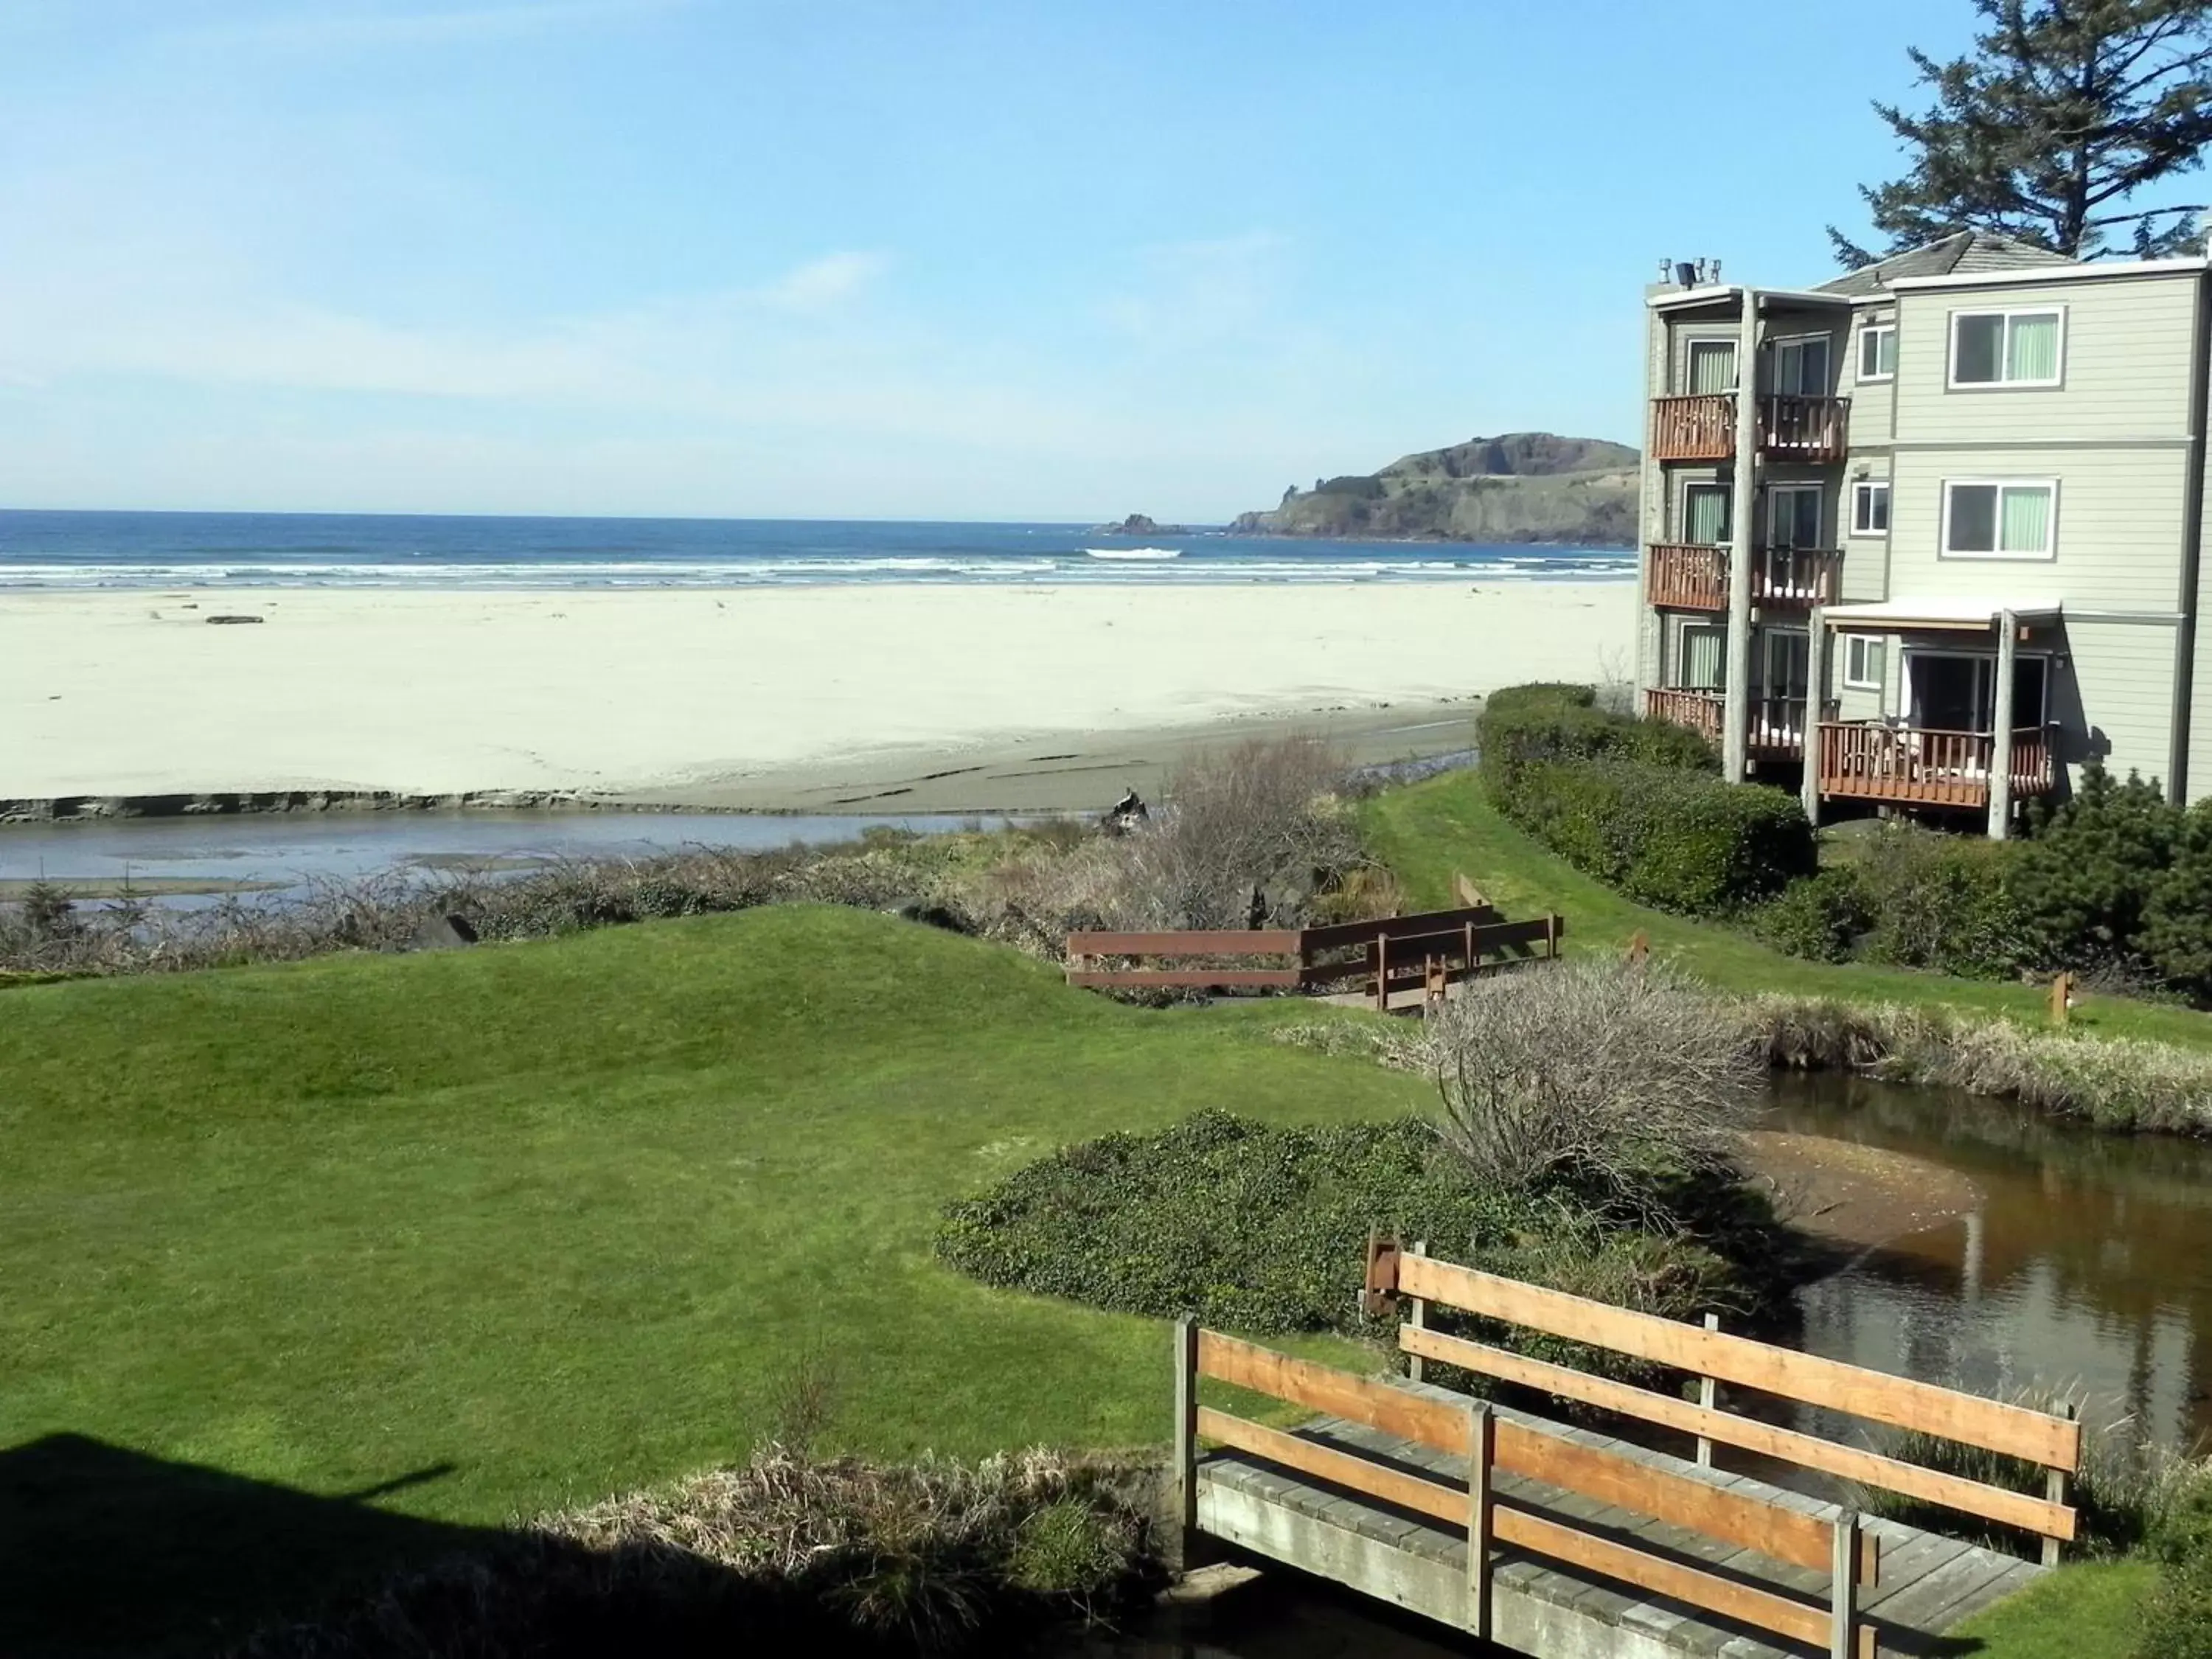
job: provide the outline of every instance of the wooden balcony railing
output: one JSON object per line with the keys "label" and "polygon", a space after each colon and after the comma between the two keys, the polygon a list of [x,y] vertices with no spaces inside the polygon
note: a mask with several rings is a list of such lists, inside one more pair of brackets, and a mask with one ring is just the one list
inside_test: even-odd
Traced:
{"label": "wooden balcony railing", "polygon": [[1662,461],[1719,461],[1733,457],[1735,447],[1735,398],[1732,393],[1662,397],[1654,400],[1651,455]]}
{"label": "wooden balcony railing", "polygon": [[[1826,464],[1843,461],[1848,453],[1848,398],[1771,395],[1759,398],[1759,440],[1761,453],[1772,458]],[[1719,393],[1656,398],[1653,401],[1651,455],[1659,461],[1723,461],[1735,454],[1735,394]]]}
{"label": "wooden balcony railing", "polygon": [[1729,603],[1728,578],[1729,556],[1725,548],[1697,544],[1661,544],[1650,546],[1647,567],[1647,602],[1655,606],[1707,611],[1725,611]]}
{"label": "wooden balcony railing", "polygon": [[1839,599],[1844,555],[1837,550],[1770,549],[1763,552],[1753,568],[1752,587],[1753,603],[1766,608],[1803,608],[1835,604]]}
{"label": "wooden balcony railing", "polygon": [[[1819,726],[1819,780],[1823,794],[1926,805],[1986,809],[1995,744],[1994,733],[1894,726],[1881,722],[1824,722]],[[2011,791],[2014,799],[2050,793],[2056,783],[2047,729],[2025,726],[2012,732]]]}
{"label": "wooden balcony railing", "polygon": [[1838,397],[1777,396],[1762,398],[1759,413],[1759,443],[1762,454],[1775,458],[1816,463],[1841,462],[1847,455],[1850,399]]}
{"label": "wooden balcony railing", "polygon": [[1698,733],[1717,746],[1722,742],[1723,699],[1719,692],[1674,689],[1650,688],[1645,691],[1645,718],[1681,726]]}

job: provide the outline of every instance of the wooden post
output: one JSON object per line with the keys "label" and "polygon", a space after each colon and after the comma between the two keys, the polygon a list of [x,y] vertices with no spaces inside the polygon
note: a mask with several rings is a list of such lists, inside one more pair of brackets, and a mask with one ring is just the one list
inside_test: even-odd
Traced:
{"label": "wooden post", "polygon": [[1476,976],[1478,961],[1474,939],[1474,925],[1471,921],[1463,924],[1463,957],[1465,977],[1471,979]]}
{"label": "wooden post", "polygon": [[1469,1510],[1467,1566],[1467,1628],[1478,1640],[1487,1641],[1489,1635],[1489,1559],[1491,1553],[1492,1512],[1491,1482],[1495,1446],[1495,1421],[1488,1402],[1477,1401],[1469,1404],[1468,1473]]}
{"label": "wooden post", "polygon": [[1832,1625],[1830,1650],[1831,1659],[1854,1659],[1857,1605],[1859,1540],[1859,1516],[1856,1510],[1845,1510],[1839,1513],[1834,1523],[1832,1577]]}
{"label": "wooden post", "polygon": [[[2067,1473],[2063,1469],[2053,1467],[2045,1468],[2045,1499],[2052,1504],[2063,1504],[2067,1500],[2069,1481]],[[2055,1567],[2060,1563],[2061,1542],[2057,1538],[2047,1536],[2042,1540],[2041,1561],[2045,1567]],[[2073,1421],[2078,1416],[2078,1407],[2069,1401],[2059,1407],[2057,1414],[2068,1421]]]}
{"label": "wooden post", "polygon": [[1999,634],[1992,713],[1992,745],[1987,780],[1987,834],[1991,840],[2004,840],[2010,833],[2013,736],[2012,708],[2014,687],[2019,629],[2016,613],[2006,609],[1998,614]]}
{"label": "wooden post", "polygon": [[1735,437],[1731,477],[1730,538],[1722,740],[1723,776],[1730,782],[1743,782],[1747,774],[1748,695],[1752,661],[1752,582],[1759,477],[1759,442],[1760,302],[1757,290],[1741,289],[1735,401]]}
{"label": "wooden post", "polygon": [[1177,1559],[1187,1570],[1193,1562],[1197,1526],[1196,1446],[1198,1361],[1198,1325],[1188,1316],[1177,1320],[1174,1329],[1175,1396],[1171,1462],[1174,1474],[1178,1529]]}
{"label": "wooden post", "polygon": [[1556,960],[1558,954],[1558,931],[1559,918],[1557,913],[1547,913],[1545,919],[1546,931],[1547,960]]}
{"label": "wooden post", "polygon": [[[1426,1302],[1425,1298],[1412,1297],[1407,1322],[1416,1330],[1426,1328]],[[1409,1379],[1415,1382],[1425,1382],[1425,1358],[1417,1353],[1410,1356],[1408,1370]],[[1425,1240],[1417,1240],[1411,1245],[1411,1255],[1425,1256],[1429,1253]]]}
{"label": "wooden post", "polygon": [[1388,933],[1377,933],[1375,948],[1376,1010],[1388,1012]]}
{"label": "wooden post", "polygon": [[[1698,1379],[1698,1403],[1704,1409],[1711,1410],[1717,1408],[1717,1383],[1715,1378],[1706,1375]],[[1700,1466],[1711,1467],[1713,1462],[1713,1443],[1708,1437],[1701,1435],[1697,1438],[1695,1461]],[[1709,1332],[1718,1333],[1720,1322],[1718,1314],[1708,1313],[1704,1318],[1705,1328]]]}
{"label": "wooden post", "polygon": [[2069,1022],[2075,976],[2071,972],[2061,972],[2053,979],[2049,997],[2049,1012],[2051,1024],[2064,1026]]}
{"label": "wooden post", "polygon": [[1632,936],[1628,947],[1626,961],[1632,967],[1641,967],[1649,955],[1649,940],[1645,933],[1639,929]]}
{"label": "wooden post", "polygon": [[1803,763],[1800,800],[1808,823],[1818,828],[1821,800],[1820,785],[1820,722],[1831,674],[1826,657],[1827,631],[1825,606],[1814,605],[1808,619],[1808,653],[1806,710],[1803,724]]}

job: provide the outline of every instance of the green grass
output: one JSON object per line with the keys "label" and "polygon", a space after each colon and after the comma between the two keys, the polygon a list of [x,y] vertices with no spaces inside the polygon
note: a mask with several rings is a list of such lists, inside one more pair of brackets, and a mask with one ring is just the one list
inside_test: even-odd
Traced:
{"label": "green grass", "polygon": [[[1243,1023],[1140,1011],[1063,988],[1056,970],[1007,951],[856,910],[793,907],[599,931],[554,942],[9,989],[0,1009],[0,1651],[37,1651],[64,1620],[84,1644],[136,1628],[114,1583],[40,1583],[37,1540],[70,1536],[110,1553],[83,1572],[191,1540],[138,1535],[116,1464],[210,1486],[186,1532],[221,1534],[234,1499],[302,1527],[324,1497],[418,1477],[375,1502],[378,1514],[477,1527],[740,1457],[769,1423],[780,1386],[810,1347],[825,1354],[839,1381],[831,1445],[878,1455],[1164,1443],[1170,1389],[1165,1334],[1158,1323],[979,1287],[937,1265],[929,1245],[939,1205],[1067,1140],[1164,1125],[1206,1105],[1284,1121],[1383,1115],[1425,1103],[1419,1084],[1370,1066],[1255,1042]],[[319,1571],[267,1569],[195,1589],[194,1620],[298,1602]],[[429,1528],[331,1553],[349,1568],[456,1534]]]}
{"label": "green grass", "polygon": [[2156,1567],[2143,1559],[2128,1559],[2067,1565],[2026,1590],[1966,1623],[1954,1635],[1976,1645],[1965,1649],[1982,1659],[2130,1659],[2137,1651],[2136,1608],[2155,1577]]}
{"label": "green grass", "polygon": [[[1688,970],[1720,988],[1912,1005],[1936,1005],[2042,1021],[2047,993],[2035,986],[1961,980],[1907,969],[1808,962],[1773,951],[1735,929],[1661,913],[1637,905],[1573,868],[1507,821],[1489,804],[1475,773],[1468,769],[1375,796],[1363,806],[1363,835],[1370,851],[1398,875],[1410,904],[1419,908],[1450,906],[1454,872],[1464,872],[1509,915],[1561,912],[1569,922],[1569,949],[1622,950],[1641,931],[1654,951],[1673,956]],[[2186,1008],[2090,995],[2075,1009],[2075,1026],[2097,1033],[2212,1048],[2212,1018]]]}

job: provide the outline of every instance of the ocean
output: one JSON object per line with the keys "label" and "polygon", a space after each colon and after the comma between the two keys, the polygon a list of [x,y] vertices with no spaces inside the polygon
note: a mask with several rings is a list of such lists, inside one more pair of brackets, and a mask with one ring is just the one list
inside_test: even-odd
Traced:
{"label": "ocean", "polygon": [[336,586],[483,589],[711,587],[916,582],[955,584],[1408,582],[1631,578],[1636,566],[1633,550],[1545,546],[1328,540],[1241,536],[1204,527],[1131,538],[1066,524],[42,511],[0,509],[0,589]]}

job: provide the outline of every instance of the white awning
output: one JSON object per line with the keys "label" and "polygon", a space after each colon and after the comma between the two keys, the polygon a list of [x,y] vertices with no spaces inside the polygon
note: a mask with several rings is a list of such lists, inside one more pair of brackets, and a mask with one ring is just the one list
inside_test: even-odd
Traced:
{"label": "white awning", "polygon": [[1827,627],[1887,632],[1923,629],[1990,630],[1998,626],[2004,613],[2009,611],[2022,624],[2056,622],[2063,615],[2063,601],[2047,599],[2013,599],[1963,597],[1946,597],[1828,606],[1823,613]]}

